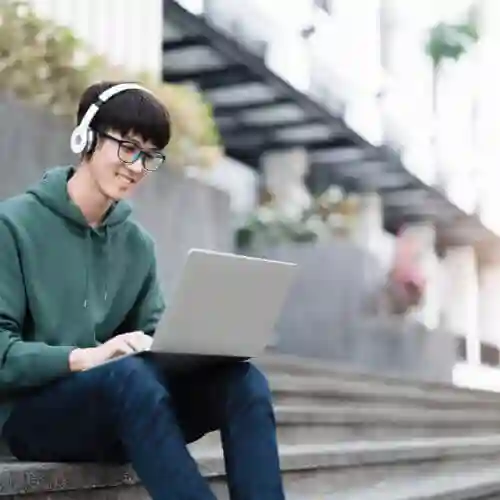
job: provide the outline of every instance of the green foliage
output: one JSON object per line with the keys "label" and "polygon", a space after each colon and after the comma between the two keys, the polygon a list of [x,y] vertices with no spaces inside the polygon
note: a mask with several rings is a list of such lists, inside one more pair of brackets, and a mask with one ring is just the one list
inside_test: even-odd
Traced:
{"label": "green foliage", "polygon": [[172,118],[174,135],[166,153],[172,167],[179,168],[190,165],[211,166],[222,153],[218,132],[213,119],[212,110],[198,91],[181,85],[164,84],[145,74],[132,75],[122,68],[113,67],[101,57],[97,56],[67,28],[59,26],[49,20],[41,19],[24,0],[0,0],[0,91],[9,92],[24,100],[49,107],[55,114],[74,117],[80,95],[93,82],[105,79],[136,81],[145,85],[165,104]]}
{"label": "green foliage", "polygon": [[238,229],[236,233],[236,244],[239,249],[246,249],[261,244],[268,246],[278,245],[282,243],[290,242],[301,243],[318,241],[321,236],[318,228],[306,221],[275,217],[275,214],[269,214],[269,219],[262,209],[258,213],[252,214],[244,226]]}
{"label": "green foliage", "polygon": [[[55,25],[49,21],[45,21],[37,17],[31,8],[21,1],[8,1],[1,4],[0,13],[0,89],[11,92],[21,98],[50,106],[56,114],[73,114],[75,110],[74,104],[85,87],[95,78],[102,62],[96,57],[84,53],[84,47],[73,35],[70,30]],[[84,59],[78,67],[74,63],[75,55],[79,52]]]}
{"label": "green foliage", "polygon": [[314,200],[311,206],[307,209],[298,218],[292,218],[282,214],[273,205],[273,201],[263,204],[256,209],[236,232],[235,239],[236,246],[241,250],[262,246],[266,247],[278,245],[285,243],[299,243],[316,242],[340,235],[348,235],[352,228],[358,212],[358,201],[353,195],[345,196],[341,189],[336,186],[332,186]]}
{"label": "green foliage", "polygon": [[435,68],[439,68],[444,60],[449,59],[456,61],[465,53],[469,50],[469,48],[479,40],[479,34],[476,15],[474,10],[471,10],[466,21],[456,24],[439,23],[430,30],[426,47],[426,51],[432,61]]}

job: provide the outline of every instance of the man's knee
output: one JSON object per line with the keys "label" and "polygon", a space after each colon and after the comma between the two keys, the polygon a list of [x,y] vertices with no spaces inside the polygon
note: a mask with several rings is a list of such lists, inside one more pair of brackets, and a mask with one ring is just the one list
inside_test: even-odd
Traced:
{"label": "man's knee", "polygon": [[101,367],[108,371],[108,375],[115,376],[119,376],[120,378],[129,377],[148,377],[152,375],[157,376],[157,371],[153,363],[149,360],[140,356],[126,356],[113,362],[106,364]]}
{"label": "man's knee", "polygon": [[272,396],[269,384],[265,375],[256,367],[252,363],[245,362],[235,364],[231,369],[230,378],[231,394],[239,399],[243,399],[247,402],[254,402],[258,401],[263,402],[271,402]]}
{"label": "man's knee", "polygon": [[106,402],[117,403],[131,402],[135,400],[138,404],[152,398],[158,401],[167,395],[166,383],[161,380],[161,374],[149,360],[136,356],[129,356],[104,365],[95,369],[95,378],[96,388]]}

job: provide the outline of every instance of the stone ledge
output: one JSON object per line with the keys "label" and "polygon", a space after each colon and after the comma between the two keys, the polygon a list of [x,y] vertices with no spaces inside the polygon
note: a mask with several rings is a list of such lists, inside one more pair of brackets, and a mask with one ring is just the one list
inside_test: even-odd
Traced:
{"label": "stone ledge", "polygon": [[113,466],[90,464],[68,464],[54,463],[20,462],[13,459],[9,461],[3,461],[0,466],[0,496],[33,494],[34,493],[89,489],[119,486],[123,485],[130,486],[137,484],[137,478],[129,466]]}

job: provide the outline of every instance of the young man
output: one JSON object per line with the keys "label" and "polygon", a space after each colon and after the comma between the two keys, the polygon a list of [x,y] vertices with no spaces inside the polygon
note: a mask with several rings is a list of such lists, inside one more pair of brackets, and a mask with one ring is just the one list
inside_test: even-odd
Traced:
{"label": "young man", "polygon": [[0,203],[0,413],[3,437],[14,456],[22,460],[57,461],[130,462],[153,500],[206,500],[215,498],[185,445],[216,429],[221,431],[230,493],[233,500],[282,500],[283,496],[270,391],[264,376],[249,362],[182,376],[168,377],[150,360],[135,356],[104,363],[114,357],[147,349],[165,307],[157,277],[153,240],[130,216],[130,206],[123,200],[149,172],[157,170],[165,161],[161,152],[170,140],[170,122],[165,108],[148,92],[136,86],[103,83],[91,86],[82,96],[77,118],[79,124],[72,137],[72,150],[81,153],[79,167],[53,168],[29,191]]}

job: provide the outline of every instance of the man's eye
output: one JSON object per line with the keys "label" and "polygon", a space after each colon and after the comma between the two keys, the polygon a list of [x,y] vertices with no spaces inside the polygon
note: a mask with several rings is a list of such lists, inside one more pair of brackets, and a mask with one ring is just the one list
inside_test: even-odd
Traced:
{"label": "man's eye", "polygon": [[138,151],[138,147],[133,144],[129,143],[122,143],[122,147],[127,153],[134,154]]}

